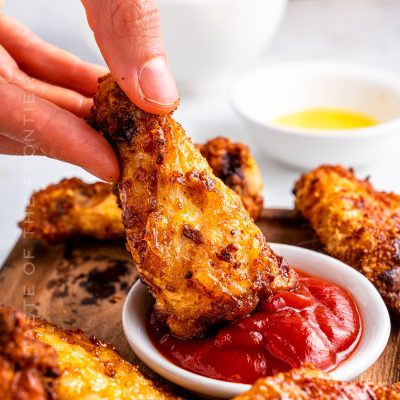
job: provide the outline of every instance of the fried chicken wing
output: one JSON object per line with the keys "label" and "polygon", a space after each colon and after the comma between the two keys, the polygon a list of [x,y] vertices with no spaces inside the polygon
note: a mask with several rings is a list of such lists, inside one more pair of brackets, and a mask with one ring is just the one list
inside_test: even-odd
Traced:
{"label": "fried chicken wing", "polygon": [[10,307],[2,307],[0,309],[0,399],[5,400],[49,400],[54,398],[54,391],[56,387],[57,379],[60,373],[58,363],[56,351],[50,346],[44,343],[38,342],[33,331],[33,326],[30,320],[26,320],[23,314],[17,312]]}
{"label": "fried chicken wing", "polygon": [[[24,220],[19,223],[26,236],[42,240],[53,244],[65,241],[71,238],[84,236],[99,239],[117,239],[126,237],[121,218],[121,211],[112,192],[112,185],[104,182],[86,183],[77,178],[70,178],[49,186],[36,192],[31,196]],[[261,214],[263,207],[263,199],[262,195],[263,185],[261,174],[257,164],[246,145],[239,143],[235,143],[226,138],[219,137],[209,141],[203,145],[197,145],[200,150],[209,163],[215,175],[240,196],[243,203],[252,218],[257,219]]]}
{"label": "fried chicken wing", "polygon": [[179,398],[171,393],[167,387],[157,384],[141,373],[138,368],[121,358],[111,345],[106,344],[93,337],[89,338],[81,331],[66,331],[46,322],[42,321],[36,324],[34,331],[39,343],[45,343],[53,348],[57,352],[59,368],[61,372],[56,391],[58,400],[93,399],[102,399],[125,400],[137,399],[166,400],[178,400]]}
{"label": "fried chicken wing", "polygon": [[237,194],[227,187],[213,173],[207,162],[191,142],[180,125],[174,121],[170,115],[153,115],[140,110],[129,101],[109,74],[102,78],[98,91],[94,98],[93,116],[94,126],[108,138],[115,148],[120,162],[121,174],[118,188],[128,247],[137,264],[140,277],[148,286],[156,301],[155,307],[160,317],[166,320],[173,334],[185,338],[199,336],[205,333],[210,324],[233,319],[246,315],[254,309],[262,296],[269,296],[271,292],[290,289],[297,285],[297,275],[283,260],[272,252],[260,230],[253,222]]}
{"label": "fried chicken wing", "polygon": [[218,137],[209,141],[202,145],[197,145],[201,153],[207,160],[215,175],[223,181],[226,185],[239,194],[246,209],[252,218],[256,220],[260,216],[263,209],[263,199],[262,194],[263,186],[263,182],[260,170],[256,162],[252,156],[248,147],[241,143],[236,143],[227,138],[222,137]]}
{"label": "fried chicken wing", "polygon": [[335,381],[327,374],[317,369],[310,367],[305,367],[298,369],[294,369],[284,373],[280,373],[273,376],[259,379],[250,390],[234,398],[234,400],[280,400],[284,399],[303,400],[391,400],[396,400],[400,399],[400,384],[385,386],[367,382],[347,382]]}
{"label": "fried chicken wing", "polygon": [[396,314],[400,314],[400,196],[395,194],[375,191],[369,181],[356,179],[352,171],[339,166],[322,166],[302,176],[295,186],[296,206],[315,230],[318,236],[328,253],[340,259],[362,272],[377,288],[390,310]]}
{"label": "fried chicken wing", "polygon": [[66,331],[37,318],[29,318],[9,307],[0,307],[0,399],[5,400],[75,400],[79,399],[148,400],[180,400],[165,386],[154,382],[142,374],[137,367],[123,360],[112,347],[93,337],[89,338],[80,331]]}
{"label": "fried chicken wing", "polygon": [[26,237],[42,239],[50,243],[58,243],[76,236],[88,236],[100,239],[116,239],[124,236],[124,230],[121,220],[121,211],[117,204],[115,196],[112,192],[112,184],[101,182],[88,184],[77,178],[63,180],[57,184],[49,186],[45,189],[34,193],[27,208],[25,219],[20,224]]}
{"label": "fried chicken wing", "polygon": [[[92,400],[108,399],[119,400],[184,400],[171,392],[169,387],[156,383],[144,375],[133,365],[122,359],[111,346],[100,341],[94,337],[89,338],[81,331],[63,330],[38,318],[29,318],[9,307],[0,306],[0,399],[5,400],[73,400],[79,399]],[[386,400],[400,400],[400,384],[386,386],[367,382],[346,382],[334,381],[328,374],[311,366],[301,368],[259,379],[248,391],[238,396],[233,400],[276,400],[285,399],[308,400],[359,400],[363,399]]]}

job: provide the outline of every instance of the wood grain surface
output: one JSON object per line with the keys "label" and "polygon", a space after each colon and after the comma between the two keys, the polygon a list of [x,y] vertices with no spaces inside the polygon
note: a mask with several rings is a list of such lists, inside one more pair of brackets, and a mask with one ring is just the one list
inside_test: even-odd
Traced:
{"label": "wood grain surface", "polygon": [[[79,239],[62,245],[50,246],[35,240],[21,237],[7,259],[0,272],[0,291],[1,301],[5,304],[10,304],[27,313],[38,315],[66,329],[79,328],[83,330],[89,335],[94,335],[114,345],[123,357],[132,362],[138,363],[148,372],[147,368],[136,358],[126,342],[121,326],[121,312],[124,299],[131,286],[137,279],[137,272],[123,242],[105,242],[86,239]],[[269,209],[264,211],[262,218],[257,222],[270,242],[286,243],[321,251],[321,246],[308,224],[293,211],[285,210]],[[391,383],[400,381],[399,362],[400,358],[399,333],[399,324],[393,322],[390,340],[383,354],[374,365],[359,378],[376,382]]]}

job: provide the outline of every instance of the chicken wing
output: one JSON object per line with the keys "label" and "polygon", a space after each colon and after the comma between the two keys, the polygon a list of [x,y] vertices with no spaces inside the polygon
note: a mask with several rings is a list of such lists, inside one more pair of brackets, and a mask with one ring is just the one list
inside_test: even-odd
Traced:
{"label": "chicken wing", "polygon": [[296,206],[315,230],[318,236],[328,253],[340,259],[362,272],[377,288],[390,310],[396,314],[400,314],[400,196],[395,194],[375,191],[369,181],[356,179],[352,171],[339,166],[322,166],[302,176],[295,186]]}
{"label": "chicken wing", "polygon": [[25,237],[41,239],[51,243],[58,243],[76,236],[88,236],[100,239],[116,239],[124,236],[124,230],[121,220],[121,211],[117,204],[115,196],[112,192],[112,184],[101,182],[88,184],[77,178],[63,180],[59,183],[46,188],[33,194],[27,209],[25,218],[20,224]]}
{"label": "chicken wing", "polygon": [[[147,400],[184,400],[171,392],[168,386],[156,383],[144,375],[133,365],[122,359],[111,346],[103,343],[94,337],[89,338],[80,331],[63,330],[38,318],[29,318],[9,307],[0,306],[0,399],[5,400],[74,400],[78,399],[97,400],[103,399],[124,400],[140,399]],[[233,400],[276,400],[285,399],[308,400],[358,400],[363,399],[386,400],[400,400],[400,384],[386,386],[367,382],[336,382],[327,374],[310,366],[305,367],[259,379],[250,390],[238,396]]]}
{"label": "chicken wing", "polygon": [[56,351],[58,358],[58,363],[61,374],[57,386],[56,392],[58,400],[93,399],[102,399],[125,400],[137,399],[166,400],[176,400],[181,399],[176,396],[164,385],[157,384],[146,376],[135,366],[122,359],[111,345],[106,344],[94,337],[89,338],[80,330],[70,331],[63,330],[51,324],[42,321],[37,323],[33,330],[39,342],[48,344]]}
{"label": "chicken wing", "polygon": [[263,182],[260,170],[248,147],[241,143],[236,143],[227,138],[222,137],[218,137],[209,141],[202,145],[196,145],[201,153],[206,159],[212,169],[214,174],[239,195],[246,209],[255,221],[260,215],[263,209],[263,199],[262,194],[263,186]]}
{"label": "chicken wing", "polygon": [[[19,223],[19,225],[27,237],[43,240],[52,244],[62,242],[71,238],[84,236],[99,239],[118,239],[126,237],[121,218],[121,211],[112,192],[112,185],[104,182],[86,183],[77,178],[70,178],[49,186],[42,190],[36,192],[31,196],[24,220]],[[263,199],[262,195],[263,185],[261,174],[257,164],[249,150],[244,144],[231,142],[228,138],[219,137],[209,141],[203,145],[197,145],[200,150],[209,163],[215,175],[240,196],[243,203],[252,218],[257,219],[261,214],[263,207]]]}
{"label": "chicken wing", "polygon": [[213,173],[207,162],[191,142],[180,125],[174,121],[170,115],[153,115],[140,110],[129,101],[109,74],[102,78],[98,91],[94,98],[93,116],[94,126],[108,138],[115,148],[120,162],[121,174],[118,184],[119,196],[122,209],[122,220],[126,230],[127,244],[137,265],[142,281],[147,284],[156,301],[155,307],[160,317],[166,321],[174,335],[184,338],[200,336],[206,332],[209,325],[246,315],[254,309],[262,296],[269,296],[271,292],[290,289],[297,285],[297,275],[282,258],[272,252],[259,228],[254,224],[237,194],[227,187]]}
{"label": "chicken wing", "polygon": [[89,338],[80,331],[66,331],[39,319],[26,318],[20,313],[9,307],[0,307],[0,399],[5,400],[55,400],[98,399],[129,400],[135,399],[152,400],[180,400],[164,385],[159,385],[142,374],[137,367],[123,360],[110,345],[106,345],[93,337]]}
{"label": "chicken wing", "polygon": [[317,369],[310,367],[305,367],[298,369],[294,369],[284,373],[280,373],[273,376],[259,379],[250,390],[234,398],[234,400],[279,400],[283,399],[310,400],[360,400],[364,399],[377,400],[396,400],[400,399],[400,384],[385,386],[367,382],[347,382],[335,381],[327,374]]}
{"label": "chicken wing", "polygon": [[0,306],[0,399],[5,400],[48,400],[53,399],[57,383],[57,379],[60,374],[56,351],[50,346],[44,343],[38,342],[32,329],[32,323],[28,320],[20,313],[16,312],[10,307],[6,307]]}

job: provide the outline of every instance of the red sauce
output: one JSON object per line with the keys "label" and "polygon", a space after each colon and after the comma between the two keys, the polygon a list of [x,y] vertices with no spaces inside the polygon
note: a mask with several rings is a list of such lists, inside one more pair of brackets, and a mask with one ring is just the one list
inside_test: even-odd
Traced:
{"label": "red sauce", "polygon": [[269,300],[261,301],[255,311],[250,315],[242,319],[220,326],[209,336],[203,339],[182,340],[171,335],[165,325],[157,320],[154,311],[149,318],[148,332],[156,348],[168,359],[178,366],[198,374],[221,380],[251,384],[259,377],[266,376],[301,366],[305,363],[311,363],[325,371],[330,371],[348,357],[356,347],[361,335],[361,319],[354,301],[345,290],[329,282],[302,275],[298,290],[275,294]]}

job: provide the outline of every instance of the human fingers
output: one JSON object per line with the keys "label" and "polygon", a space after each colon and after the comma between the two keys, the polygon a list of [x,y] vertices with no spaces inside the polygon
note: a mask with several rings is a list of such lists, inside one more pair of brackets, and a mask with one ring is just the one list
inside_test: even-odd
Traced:
{"label": "human fingers", "polygon": [[90,113],[90,109],[92,104],[92,100],[72,90],[53,85],[30,77],[20,70],[17,64],[14,60],[0,44],[0,76],[7,80],[8,82],[34,93],[43,98],[48,100],[69,111],[81,117],[87,117]]}
{"label": "human fingers", "polygon": [[47,156],[68,162],[80,166],[100,178],[111,181],[118,179],[119,173],[118,161],[110,144],[99,134],[81,119],[69,112],[37,96],[11,84],[0,78],[0,97],[2,101],[2,107],[0,107],[0,134],[12,140],[35,148]]}
{"label": "human fingers", "polygon": [[11,17],[0,13],[0,43],[16,61],[22,70],[31,76],[59,86],[71,89],[87,96],[93,96],[97,88],[97,81],[100,76],[105,74],[109,71],[101,66],[83,61],[70,53],[45,42],[18,21]]}
{"label": "human fingers", "polygon": [[0,153],[6,155],[24,155],[28,156],[39,155],[44,155],[41,151],[30,145],[15,141],[4,136],[0,135]]}
{"label": "human fingers", "polygon": [[127,96],[139,107],[149,112],[160,114],[170,112],[176,108],[178,101],[178,94],[175,82],[165,54],[162,42],[159,16],[155,0],[81,0],[85,7],[89,24],[94,33],[97,42],[106,62],[115,78]]}

